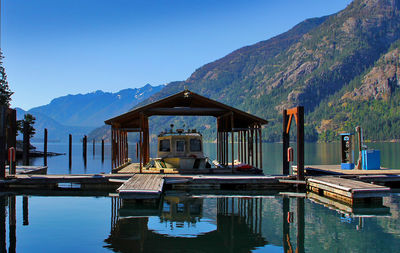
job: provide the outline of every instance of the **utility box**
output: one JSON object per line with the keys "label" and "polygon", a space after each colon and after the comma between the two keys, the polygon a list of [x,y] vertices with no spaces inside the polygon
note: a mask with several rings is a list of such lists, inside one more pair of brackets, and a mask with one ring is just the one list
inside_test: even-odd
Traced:
{"label": "utility box", "polygon": [[355,165],[354,164],[354,153],[353,140],[354,134],[350,133],[342,133],[340,134],[341,144],[341,169],[348,170],[354,169]]}
{"label": "utility box", "polygon": [[362,150],[362,169],[365,170],[379,170],[380,168],[380,151],[378,150]]}

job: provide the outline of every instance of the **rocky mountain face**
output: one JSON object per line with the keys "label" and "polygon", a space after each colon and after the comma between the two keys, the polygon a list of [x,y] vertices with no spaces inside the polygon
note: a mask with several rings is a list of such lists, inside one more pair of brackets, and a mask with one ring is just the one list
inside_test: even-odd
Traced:
{"label": "rocky mountain face", "polygon": [[104,120],[114,116],[118,115],[127,111],[150,96],[160,91],[165,85],[153,86],[148,84],[140,88],[130,89],[125,89],[115,93],[99,91],[85,94],[69,95],[54,99],[49,104],[31,109],[27,111],[17,108],[17,118],[22,120],[24,114],[29,113],[36,117],[35,129],[37,133],[34,138],[37,140],[43,139],[43,134],[44,128],[47,128],[49,133],[49,140],[54,141],[64,141],[68,139],[68,134],[72,134],[74,138],[80,139],[83,135],[87,134],[94,129],[100,126],[104,125]]}
{"label": "rocky mountain face", "polygon": [[[327,17],[309,19],[297,25],[287,32],[265,41],[239,49],[216,61],[205,65],[195,71],[186,81],[170,83],[161,91],[142,103],[145,104],[175,93],[187,88],[200,94],[268,119],[270,123],[266,130],[264,139],[271,141],[279,141],[281,137],[281,109],[302,105],[306,107],[306,139],[310,141],[321,140],[328,140],[320,123],[335,121],[328,115],[344,106],[338,103],[338,95],[357,101],[360,97],[376,100],[383,96],[387,99],[394,96],[393,89],[397,82],[397,70],[392,66],[388,66],[389,56],[380,61],[381,56],[387,54],[396,41],[400,38],[400,0],[355,0],[343,10]],[[345,124],[349,118],[341,117],[341,130],[362,122],[353,122]],[[365,73],[372,69],[375,71],[364,77]],[[357,98],[344,92],[353,92]],[[388,72],[396,74],[390,78]],[[189,122],[197,126],[198,122]]]}

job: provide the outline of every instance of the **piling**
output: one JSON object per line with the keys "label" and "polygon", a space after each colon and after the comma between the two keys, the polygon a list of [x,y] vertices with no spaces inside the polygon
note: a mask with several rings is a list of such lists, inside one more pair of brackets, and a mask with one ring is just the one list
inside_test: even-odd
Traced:
{"label": "piling", "polygon": [[102,139],[101,146],[101,157],[103,163],[104,161],[104,139]]}
{"label": "piling", "polygon": [[95,139],[93,139],[93,158],[95,155]]}
{"label": "piling", "polygon": [[29,164],[29,152],[30,140],[29,131],[29,123],[25,121],[23,121],[23,165],[28,166]]}
{"label": "piling", "polygon": [[72,162],[72,136],[73,135],[69,134],[69,167],[71,170]]}
{"label": "piling", "polygon": [[[16,147],[17,123],[16,112],[16,111],[17,110],[8,108],[7,111],[7,127],[6,131],[7,141],[7,149],[13,148],[15,153]],[[14,159],[14,161],[10,167],[11,174],[15,174],[16,168],[16,164]]]}
{"label": "piling", "polygon": [[88,136],[84,135],[83,140],[83,155],[85,167],[86,167],[87,159],[87,137]]}
{"label": "piling", "polygon": [[6,129],[7,125],[6,120],[6,113],[7,107],[5,106],[0,106],[0,145],[1,143],[0,150],[0,179],[4,179],[5,177],[5,161],[6,153],[5,155],[6,149]]}
{"label": "piling", "polygon": [[45,127],[44,132],[44,166],[47,166],[47,147],[48,135],[48,131]]}

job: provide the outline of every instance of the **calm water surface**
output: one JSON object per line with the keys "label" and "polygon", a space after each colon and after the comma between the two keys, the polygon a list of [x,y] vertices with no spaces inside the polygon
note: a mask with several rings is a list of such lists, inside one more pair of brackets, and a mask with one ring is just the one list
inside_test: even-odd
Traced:
{"label": "calm water surface", "polygon": [[[400,252],[400,195],[395,193],[384,199],[384,205],[371,209],[350,210],[344,206],[325,206],[319,201],[306,198],[285,198],[277,192],[261,192],[251,196],[237,195],[247,193],[229,192],[221,192],[217,195],[168,191],[160,202],[156,204],[147,203],[131,205],[122,204],[115,197],[101,196],[95,197],[39,196],[35,193],[26,195],[1,195],[0,200],[1,251],[13,252],[259,252]],[[88,161],[86,167],[83,161],[81,144],[75,144],[73,148],[73,161],[70,169],[67,156],[50,157],[48,161],[49,174],[110,172],[111,166],[109,155],[110,147],[106,145],[106,158],[103,163],[100,156],[100,146],[96,146],[95,156],[88,144]],[[339,162],[339,146],[335,144],[306,144],[306,164],[331,164]],[[264,170],[266,174],[279,174],[281,162],[281,144],[263,144]],[[381,150],[382,167],[399,168],[398,154],[400,150],[400,143],[375,143],[368,146]],[[49,144],[49,151],[67,153],[69,148],[64,144]],[[209,154],[215,153],[215,144],[205,144],[205,151]],[[32,160],[32,164],[41,165],[44,161],[40,158]],[[131,148],[131,157],[135,157],[135,149]],[[37,144],[39,150],[41,145]]]}

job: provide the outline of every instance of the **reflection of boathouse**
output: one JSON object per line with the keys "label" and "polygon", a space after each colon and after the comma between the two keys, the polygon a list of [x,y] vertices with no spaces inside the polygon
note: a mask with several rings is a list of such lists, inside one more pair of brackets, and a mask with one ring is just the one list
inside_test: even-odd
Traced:
{"label": "reflection of boathouse", "polygon": [[[154,218],[158,221],[157,217],[145,217],[134,216],[123,218],[119,218],[115,223],[109,237],[104,241],[109,244],[107,247],[119,252],[185,252],[189,251],[202,252],[248,252],[253,249],[264,246],[268,242],[261,236],[261,221],[262,199],[251,199],[217,198],[217,209],[216,224],[211,226],[212,230],[189,236],[169,234],[158,231],[153,228]],[[202,209],[203,199],[189,198],[185,199],[174,197],[166,201],[168,208],[164,205],[160,211],[160,219],[161,227],[165,227],[171,231],[177,228],[170,228],[169,226],[174,223],[180,224],[185,223],[193,224],[200,221],[202,217]]]}

